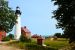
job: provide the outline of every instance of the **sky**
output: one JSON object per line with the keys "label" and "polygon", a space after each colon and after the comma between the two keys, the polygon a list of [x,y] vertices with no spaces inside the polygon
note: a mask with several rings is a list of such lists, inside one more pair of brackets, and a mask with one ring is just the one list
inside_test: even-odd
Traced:
{"label": "sky", "polygon": [[[62,30],[60,29],[56,29],[56,25],[57,21],[51,17],[53,16],[52,12],[57,9],[57,6],[54,6],[52,1],[51,3],[51,0],[8,0],[9,2],[9,7],[11,7],[14,11],[18,5],[19,6],[22,13],[21,18],[21,26],[27,26],[27,28],[32,32],[32,36],[33,34],[44,35],[52,35],[56,33],[62,33]],[[14,27],[12,32],[11,30],[11,33],[15,33],[14,29],[15,31]]]}

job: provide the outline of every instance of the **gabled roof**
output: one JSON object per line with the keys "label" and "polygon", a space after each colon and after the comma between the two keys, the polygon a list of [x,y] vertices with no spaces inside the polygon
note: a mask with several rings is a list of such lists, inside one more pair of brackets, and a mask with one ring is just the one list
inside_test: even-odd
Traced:
{"label": "gabled roof", "polygon": [[40,35],[35,34],[31,36],[33,37],[31,38],[38,38],[42,39],[42,36]]}
{"label": "gabled roof", "polygon": [[21,30],[27,33],[31,33],[27,27],[25,26],[20,28],[22,29]]}

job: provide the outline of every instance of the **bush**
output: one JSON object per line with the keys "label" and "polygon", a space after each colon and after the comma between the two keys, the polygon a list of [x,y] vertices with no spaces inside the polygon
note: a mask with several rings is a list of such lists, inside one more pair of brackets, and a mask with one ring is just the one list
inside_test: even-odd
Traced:
{"label": "bush", "polygon": [[1,40],[4,41],[9,41],[11,39],[9,37],[5,37]]}
{"label": "bush", "polygon": [[9,39],[14,39],[14,35],[13,34],[9,34],[7,37],[11,38]]}
{"label": "bush", "polygon": [[14,39],[14,35],[13,34],[9,34],[9,35],[3,38],[2,37],[2,41],[8,41],[12,39]]}
{"label": "bush", "polygon": [[20,40],[22,42],[31,42],[31,39],[26,38],[24,35],[21,35]]}

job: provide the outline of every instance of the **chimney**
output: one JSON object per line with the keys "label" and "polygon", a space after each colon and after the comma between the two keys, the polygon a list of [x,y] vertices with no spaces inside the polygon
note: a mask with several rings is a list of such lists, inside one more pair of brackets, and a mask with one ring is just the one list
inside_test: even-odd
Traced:
{"label": "chimney", "polygon": [[23,27],[26,28],[26,26]]}

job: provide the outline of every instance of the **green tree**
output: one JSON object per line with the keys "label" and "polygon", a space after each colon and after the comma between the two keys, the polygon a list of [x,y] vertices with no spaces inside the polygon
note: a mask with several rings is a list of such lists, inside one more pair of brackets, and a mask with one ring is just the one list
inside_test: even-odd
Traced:
{"label": "green tree", "polygon": [[2,41],[6,41],[13,40],[14,39],[14,35],[13,34],[9,34],[9,35],[3,38]]}
{"label": "green tree", "polygon": [[61,33],[56,33],[53,35],[59,38],[63,37],[62,36]]}
{"label": "green tree", "polygon": [[54,1],[54,5],[58,5],[58,9],[53,12],[54,16],[52,17],[55,18],[57,21],[57,26],[56,24],[57,28],[62,28],[62,30],[63,30],[65,35],[67,35],[67,37],[71,40],[68,42],[72,43],[71,42],[75,41],[75,0],[51,0]]}
{"label": "green tree", "polygon": [[7,37],[11,39],[14,39],[14,35],[13,34],[9,34]]}
{"label": "green tree", "polygon": [[0,0],[0,31],[3,31],[1,30],[8,32],[12,31],[13,26],[15,25],[16,19],[14,11],[8,6],[8,1],[2,0]]}

